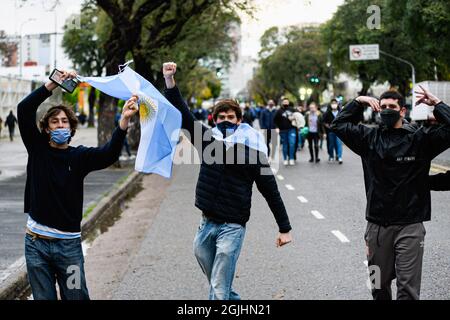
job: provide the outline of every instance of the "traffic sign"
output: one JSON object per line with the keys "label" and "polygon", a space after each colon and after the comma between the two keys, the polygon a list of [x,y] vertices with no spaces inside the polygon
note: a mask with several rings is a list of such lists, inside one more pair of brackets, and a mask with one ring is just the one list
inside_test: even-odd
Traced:
{"label": "traffic sign", "polygon": [[379,58],[379,45],[377,44],[369,44],[365,45],[350,45],[349,48],[349,56],[351,61],[373,60],[378,60]]}

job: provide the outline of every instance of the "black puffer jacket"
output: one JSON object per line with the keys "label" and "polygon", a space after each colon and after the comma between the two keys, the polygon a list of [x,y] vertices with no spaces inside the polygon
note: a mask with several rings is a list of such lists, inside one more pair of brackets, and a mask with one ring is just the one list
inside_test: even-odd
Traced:
{"label": "black puffer jacket", "polygon": [[362,105],[355,100],[348,104],[332,123],[331,129],[351,150],[361,156],[363,165],[367,202],[366,219],[371,222],[383,225],[402,225],[431,220],[430,187],[428,181],[428,175],[432,159],[450,147],[450,107],[442,103],[435,106],[434,113],[436,119],[440,119],[441,125],[429,127],[422,127],[412,124],[404,124],[402,128],[396,129],[389,129],[385,127],[371,128],[358,123],[364,109]]}
{"label": "black puffer jacket", "polygon": [[[238,223],[244,226],[249,219],[250,215],[252,187],[255,181],[258,189],[266,199],[279,227],[279,231],[283,233],[291,230],[289,219],[277,187],[276,181],[267,162],[265,155],[241,144],[237,144],[225,151],[224,142],[213,139],[211,130],[194,119],[182,97],[177,87],[165,90],[165,96],[182,114],[182,128],[188,131],[190,140],[199,153],[201,161],[201,167],[196,189],[195,205],[209,218],[218,222]],[[202,136],[207,138],[202,140]]]}

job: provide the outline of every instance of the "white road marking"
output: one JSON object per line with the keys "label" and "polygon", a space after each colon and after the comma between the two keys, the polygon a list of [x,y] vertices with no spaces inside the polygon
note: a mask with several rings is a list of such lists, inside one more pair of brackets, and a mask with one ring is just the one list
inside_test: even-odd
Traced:
{"label": "white road marking", "polygon": [[284,180],[284,177],[281,175],[277,175],[277,177],[280,181]]}
{"label": "white road marking", "polygon": [[295,190],[295,188],[291,185],[289,184],[287,184],[285,185],[287,189],[293,191],[291,190]]}
{"label": "white road marking", "polygon": [[314,216],[318,219],[325,219],[325,218],[320,212],[316,210],[312,210],[311,213]]}
{"label": "white road marking", "polygon": [[334,231],[330,231],[343,243],[347,243],[350,242],[348,238],[341,232],[338,230],[332,230]]}
{"label": "white road marking", "polygon": [[304,203],[308,203],[308,201],[305,197],[301,196],[299,196],[297,197],[300,202]]}

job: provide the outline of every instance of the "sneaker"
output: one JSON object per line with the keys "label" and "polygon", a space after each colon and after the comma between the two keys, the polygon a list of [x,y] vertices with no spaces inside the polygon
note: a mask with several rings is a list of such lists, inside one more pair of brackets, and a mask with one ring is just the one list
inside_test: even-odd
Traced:
{"label": "sneaker", "polygon": [[318,157],[315,162],[317,163],[321,161],[320,160]]}
{"label": "sneaker", "polygon": [[289,163],[288,162],[288,161],[289,160],[284,160],[283,163],[286,167]]}
{"label": "sneaker", "polygon": [[120,156],[119,159],[119,161],[126,161],[127,159],[127,157],[125,156]]}
{"label": "sneaker", "polygon": [[334,160],[331,156],[328,160],[328,162],[333,162]]}
{"label": "sneaker", "polygon": [[311,158],[309,161],[311,163],[315,161]]}
{"label": "sneaker", "polygon": [[295,163],[295,160],[289,160],[289,165],[295,165],[296,161]]}
{"label": "sneaker", "polygon": [[134,155],[132,155],[128,158],[131,160],[135,159],[137,157]]}
{"label": "sneaker", "polygon": [[339,163],[340,164],[344,163],[343,162],[342,158],[340,158],[338,159]]}

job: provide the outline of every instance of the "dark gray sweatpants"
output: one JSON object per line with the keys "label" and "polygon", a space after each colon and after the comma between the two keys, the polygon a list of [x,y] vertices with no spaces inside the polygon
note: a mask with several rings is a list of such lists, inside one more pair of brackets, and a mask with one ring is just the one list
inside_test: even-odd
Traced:
{"label": "dark gray sweatpants", "polygon": [[369,222],[364,236],[367,246],[367,255],[369,271],[372,289],[372,295],[375,300],[392,300],[391,283],[393,279],[397,278],[397,300],[416,300],[420,298],[420,293],[423,253],[424,251],[424,239],[426,232],[423,223],[419,223],[404,225],[393,225],[385,227]]}

